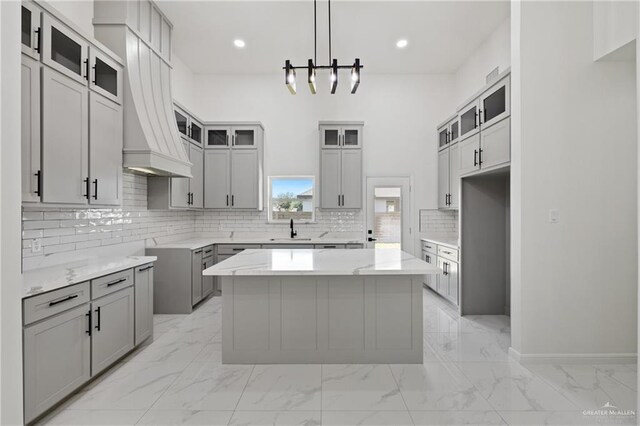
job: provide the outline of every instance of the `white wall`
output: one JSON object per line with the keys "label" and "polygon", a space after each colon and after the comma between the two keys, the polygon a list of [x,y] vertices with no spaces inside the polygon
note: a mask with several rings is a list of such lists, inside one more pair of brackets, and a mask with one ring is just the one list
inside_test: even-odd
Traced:
{"label": "white wall", "polygon": [[[564,355],[612,356],[619,354],[635,355],[637,347],[637,151],[635,67],[631,62],[593,62],[593,3],[587,2],[523,2],[513,16],[514,31],[520,31],[513,41],[513,121],[512,194],[520,194],[512,200],[513,215],[512,276],[513,347],[525,357]],[[552,225],[547,219],[550,208],[560,209],[560,222]]]}
{"label": "white wall", "polygon": [[13,425],[22,424],[22,365],[20,255],[17,249],[20,245],[20,206],[21,202],[20,185],[15,184],[20,175],[20,144],[15,142],[20,140],[20,126],[15,124],[20,122],[20,84],[16,84],[20,79],[20,1],[2,1],[0,7],[0,204],[0,283],[0,425]]}
{"label": "white wall", "polygon": [[46,0],[50,4],[89,36],[93,37],[94,31],[92,22],[94,14],[93,7],[93,0]]}
{"label": "white wall", "polygon": [[[328,84],[319,84],[317,96],[311,95],[305,82],[305,77],[301,76],[297,95],[292,96],[284,85],[283,75],[195,75],[195,84],[199,92],[193,106],[188,105],[205,120],[226,121],[250,120],[261,121],[265,127],[265,175],[319,174],[319,147],[318,120],[361,120],[365,122],[364,139],[364,176],[413,176],[414,207],[413,236],[418,234],[418,209],[437,208],[437,183],[436,126],[444,111],[453,110],[454,106],[449,95],[452,89],[452,75],[364,75],[357,94],[350,95],[346,74],[341,74],[337,94],[329,95]],[[321,74],[319,80],[324,81],[326,74]]]}
{"label": "white wall", "polygon": [[194,110],[195,82],[195,77],[193,73],[184,63],[181,59],[174,54],[172,54],[172,59],[171,64],[173,68],[171,72],[172,93],[173,99],[185,107],[189,109],[192,114],[199,115],[197,111]]}
{"label": "white wall", "polygon": [[492,34],[475,49],[472,55],[468,57],[455,73],[455,87],[454,91],[455,105],[457,108],[486,84],[486,77],[494,68],[499,67],[500,73],[510,66],[511,62],[510,44],[511,36],[510,32],[511,26],[511,18],[507,17],[496,29]]}
{"label": "white wall", "polygon": [[[600,59],[609,54],[626,45],[636,38],[638,30],[638,26],[636,17],[639,9],[637,1],[605,0],[594,0],[593,3],[594,12],[593,16],[594,32],[594,59]],[[627,49],[632,53],[632,49]]]}

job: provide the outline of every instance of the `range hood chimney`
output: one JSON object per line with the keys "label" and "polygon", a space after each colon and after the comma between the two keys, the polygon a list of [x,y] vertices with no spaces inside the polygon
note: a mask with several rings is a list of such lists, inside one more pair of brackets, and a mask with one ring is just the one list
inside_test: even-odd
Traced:
{"label": "range hood chimney", "polygon": [[95,0],[94,5],[94,27],[95,37],[123,58],[125,62],[125,73],[123,98],[124,108],[124,145],[123,152],[124,168],[134,172],[158,176],[191,177],[191,164],[181,141],[174,116],[170,77],[171,71],[171,37],[172,25],[154,2],[147,0]]}

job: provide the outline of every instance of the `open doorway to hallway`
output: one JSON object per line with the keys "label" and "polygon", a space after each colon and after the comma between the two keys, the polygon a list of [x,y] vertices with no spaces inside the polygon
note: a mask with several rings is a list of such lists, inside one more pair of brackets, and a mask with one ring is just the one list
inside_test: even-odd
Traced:
{"label": "open doorway to hallway", "polygon": [[366,213],[367,217],[367,247],[372,248],[392,248],[408,250],[410,246],[410,207],[411,203],[410,178],[406,177],[367,177]]}

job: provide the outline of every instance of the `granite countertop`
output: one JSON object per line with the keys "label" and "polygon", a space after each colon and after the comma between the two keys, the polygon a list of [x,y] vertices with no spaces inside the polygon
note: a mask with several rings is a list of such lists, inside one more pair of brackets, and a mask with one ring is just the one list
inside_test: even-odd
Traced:
{"label": "granite countertop", "polygon": [[420,238],[423,241],[429,241],[441,245],[445,245],[456,249],[460,249],[459,236],[452,234],[431,234],[433,235],[428,235]]}
{"label": "granite countertop", "polygon": [[293,275],[410,275],[440,274],[441,270],[405,252],[395,249],[282,249],[256,250],[252,249],[244,251],[203,271],[204,276],[270,276]]}
{"label": "granite countertop", "polygon": [[97,258],[92,258],[72,263],[68,263],[24,272],[22,276],[22,284],[23,290],[22,295],[22,299],[93,279],[113,273],[156,261],[158,257],[152,256],[121,256],[119,257]]}
{"label": "granite countertop", "polygon": [[292,239],[285,235],[281,234],[241,233],[234,233],[223,235],[192,238],[159,244],[155,246],[146,247],[148,249],[184,249],[195,250],[209,245],[220,244],[298,244],[302,245],[317,244],[364,244],[363,239],[352,234],[342,236],[338,233],[325,233],[319,234],[302,235]]}

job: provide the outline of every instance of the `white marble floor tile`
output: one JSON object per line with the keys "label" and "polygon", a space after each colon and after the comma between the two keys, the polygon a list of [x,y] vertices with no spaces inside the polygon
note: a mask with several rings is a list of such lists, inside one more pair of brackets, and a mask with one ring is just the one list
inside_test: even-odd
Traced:
{"label": "white marble floor tile", "polygon": [[148,409],[178,377],[184,368],[181,364],[167,363],[127,363],[115,373],[85,392],[67,408],[72,409],[134,410],[139,409]]}
{"label": "white marble floor tile", "polygon": [[107,426],[120,426],[135,425],[144,414],[146,410],[71,410],[67,409],[55,413],[41,420],[37,425],[60,425],[71,426],[73,425],[86,426],[102,425]]}
{"label": "white marble floor tile", "polygon": [[468,316],[460,317],[459,320],[460,327],[459,331],[462,333],[482,333],[486,332],[491,333],[498,333],[510,335],[511,331],[510,324],[510,317],[503,315],[470,315]]}
{"label": "white marble floor tile", "polygon": [[528,370],[515,362],[507,362],[505,363],[459,363],[459,367],[464,374],[496,410],[518,410],[549,411],[574,410],[578,408],[551,386]]}
{"label": "white marble floor tile", "polygon": [[446,309],[437,308],[433,309],[424,310],[423,315],[423,332],[450,333],[455,333],[459,331],[459,323],[460,319],[457,315]]}
{"label": "white marble floor tile", "polygon": [[158,410],[166,409],[173,410],[234,410],[246,385],[253,367],[249,365],[226,365],[222,366],[209,363],[194,363],[185,369],[181,376],[164,393],[152,407]]}
{"label": "white marble floor tile", "polygon": [[459,410],[463,411],[476,410],[493,410],[487,402],[454,364],[425,363],[424,365],[392,365],[391,368],[394,376],[397,381],[401,394],[409,410]]}
{"label": "white marble floor tile", "polygon": [[409,426],[414,424],[411,417],[407,411],[322,411],[322,426],[344,426],[348,425],[359,426]]}
{"label": "white marble floor tile", "polygon": [[188,315],[178,314],[154,314],[154,332],[159,334],[163,334],[180,324]]}
{"label": "white marble floor tile", "polygon": [[231,418],[233,411],[203,411],[181,410],[149,410],[136,425],[141,426],[162,426],[187,425],[210,426],[226,426]]}
{"label": "white marble floor tile", "polygon": [[308,411],[321,410],[321,365],[256,365],[253,370],[236,409],[243,411],[266,411],[270,410],[279,411]]}
{"label": "white marble floor tile", "polygon": [[416,426],[429,426],[462,425],[484,426],[493,425],[502,425],[506,424],[498,413],[494,411],[412,411],[410,414]]}
{"label": "white marble floor tile", "polygon": [[128,360],[131,362],[138,363],[161,362],[180,363],[185,367],[194,360],[197,355],[201,352],[206,345],[206,343],[198,341],[189,341],[175,338],[174,332],[167,332],[149,345],[143,348]]}
{"label": "white marble floor tile", "polygon": [[279,411],[235,411],[228,426],[321,426],[321,412],[290,411],[278,412]]}
{"label": "white marble floor tile", "polygon": [[624,410],[636,410],[636,392],[623,384],[621,380],[630,381],[629,375],[636,373],[622,365],[532,365],[527,367],[548,382],[574,403],[579,410],[598,409],[608,402]]}
{"label": "white marble floor tile", "polygon": [[407,410],[402,397],[388,365],[352,365],[322,365],[322,410],[360,410],[364,411],[377,410]]}
{"label": "white marble floor tile", "polygon": [[509,360],[508,351],[510,344],[510,335],[493,333],[425,333],[425,338],[434,349],[442,354],[451,361],[456,362],[502,362]]}
{"label": "white marble floor tile", "polygon": [[221,351],[222,351],[220,343],[210,343],[205,346],[199,354],[193,359],[193,363],[210,363],[221,364]]}
{"label": "white marble floor tile", "polygon": [[574,411],[562,411],[558,412],[538,411],[513,411],[509,412],[499,412],[502,418],[506,421],[508,425],[527,426],[567,426],[571,425],[582,426],[592,426],[599,425],[596,419],[584,416],[582,412]]}

